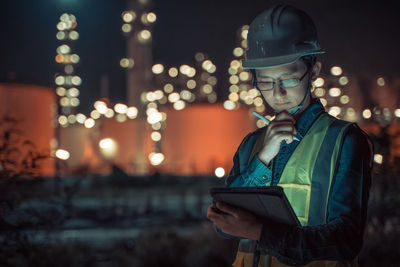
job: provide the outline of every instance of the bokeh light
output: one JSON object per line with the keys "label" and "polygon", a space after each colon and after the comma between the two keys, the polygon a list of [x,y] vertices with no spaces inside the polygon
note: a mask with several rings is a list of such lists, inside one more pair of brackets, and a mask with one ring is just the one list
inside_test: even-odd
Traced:
{"label": "bokeh light", "polygon": [[327,100],[324,98],[320,98],[321,103],[325,108],[327,105]]}
{"label": "bokeh light", "polygon": [[219,167],[215,169],[215,175],[219,178],[220,178],[224,177],[225,173],[225,170],[221,167]]}
{"label": "bokeh light", "polygon": [[82,79],[78,76],[73,76],[71,80],[72,84],[77,86],[81,85],[82,81]]}
{"label": "bokeh light", "polygon": [[337,97],[341,95],[341,89],[336,87],[332,87],[334,88],[330,88],[329,91],[329,95],[333,97]]}
{"label": "bokeh light", "polygon": [[56,157],[62,160],[66,160],[70,158],[70,154],[69,151],[62,149],[57,149],[55,153]]}
{"label": "bokeh light", "polygon": [[171,67],[168,71],[168,73],[170,77],[174,77],[178,76],[178,69],[174,67]]}
{"label": "bokeh light", "polygon": [[394,115],[399,118],[400,118],[400,110],[398,107],[396,110],[395,108]]}
{"label": "bokeh light", "polygon": [[91,111],[90,115],[93,119],[97,119],[100,118],[101,114],[102,113],[99,113],[96,109],[92,111]]}
{"label": "bokeh light", "polygon": [[177,102],[180,98],[180,95],[176,92],[172,92],[174,93],[169,94],[168,98],[169,102],[173,103]]}
{"label": "bokeh light", "polygon": [[138,34],[138,40],[143,43],[148,42],[151,38],[151,32],[148,30],[147,29],[140,31]]}
{"label": "bokeh light", "polygon": [[223,105],[225,109],[230,110],[234,110],[236,106],[236,104],[235,103],[229,100],[225,100],[227,101],[224,101]]}
{"label": "bokeh light", "polygon": [[154,23],[156,21],[157,17],[155,13],[153,12],[149,12],[146,17],[147,21],[150,23]]}
{"label": "bokeh light", "polygon": [[343,72],[342,68],[339,66],[333,66],[330,70],[331,74],[335,76],[340,76]]}
{"label": "bokeh light", "polygon": [[104,138],[99,141],[99,145],[100,151],[103,157],[108,158],[106,159],[111,159],[115,157],[117,153],[118,147],[117,143],[114,139],[110,138]]}
{"label": "bokeh light", "polygon": [[66,125],[68,122],[68,120],[66,116],[64,115],[62,115],[58,117],[58,121],[60,125]]}
{"label": "bokeh light", "polygon": [[126,105],[122,103],[119,103],[115,104],[114,108],[115,112],[120,113],[126,113],[128,108],[127,105]]}
{"label": "bokeh light", "polygon": [[348,84],[349,81],[347,77],[345,76],[343,76],[339,78],[339,84],[343,85],[343,86]]}
{"label": "bokeh light", "polygon": [[165,158],[164,154],[160,153],[155,153],[153,152],[149,154],[149,159],[151,164],[155,166],[159,165],[163,162]]}
{"label": "bokeh light", "polygon": [[77,40],[79,37],[79,33],[76,31],[71,31],[69,34],[69,39],[73,40]]}
{"label": "bokeh light", "polygon": [[340,102],[343,104],[348,104],[350,100],[350,97],[347,95],[342,95],[340,98]]}
{"label": "bokeh light", "polygon": [[127,119],[127,118],[126,114],[119,114],[121,113],[117,114],[115,118],[116,120],[117,121],[121,123],[126,121]]}
{"label": "bokeh light", "polygon": [[234,47],[233,54],[235,57],[241,57],[244,53],[244,51],[242,47],[236,47],[235,49]]}
{"label": "bokeh light", "polygon": [[191,79],[187,81],[186,86],[190,89],[194,89],[196,86],[196,81],[192,79]]}
{"label": "bokeh light", "polygon": [[148,115],[147,120],[149,124],[153,124],[158,122],[162,120],[162,114],[158,112],[155,112]]}
{"label": "bokeh light", "polygon": [[132,31],[132,25],[127,23],[126,23],[121,26],[121,30],[125,33],[128,33]]}
{"label": "bokeh light", "polygon": [[229,98],[230,101],[235,102],[239,100],[239,95],[237,93],[233,92],[234,93],[230,93],[228,98]]}
{"label": "bokeh light", "polygon": [[156,64],[152,66],[152,72],[155,74],[161,74],[164,70],[164,66],[161,64]]}
{"label": "bokeh light", "polygon": [[73,98],[70,98],[70,105],[73,107],[78,107],[80,105],[80,101],[79,98],[75,97],[71,97]]}
{"label": "bokeh light", "polygon": [[86,118],[86,116],[84,114],[80,113],[79,112],[76,116],[76,121],[81,124],[83,124],[85,122]]}
{"label": "bokeh light", "polygon": [[370,119],[372,117],[372,113],[370,109],[365,109],[362,113],[363,118],[368,119]]}
{"label": "bokeh light", "polygon": [[333,116],[337,117],[341,112],[341,108],[338,106],[332,106],[331,108],[330,106],[328,113]]}
{"label": "bokeh light", "polygon": [[318,77],[314,82],[314,86],[317,87],[322,87],[324,85],[325,81],[322,77]]}
{"label": "bokeh light", "polygon": [[378,164],[382,164],[383,162],[383,155],[381,154],[374,154],[374,162],[376,162]]}
{"label": "bokeh light", "polygon": [[67,95],[70,97],[78,97],[80,93],[78,89],[74,87],[71,88],[67,90]]}
{"label": "bokeh light", "polygon": [[377,84],[380,86],[384,86],[385,85],[385,81],[383,77],[379,77],[377,80]]}
{"label": "bokeh light", "polygon": [[107,108],[106,112],[104,114],[105,117],[108,118],[112,118],[115,114],[114,110],[110,108]]}
{"label": "bokeh light", "polygon": [[161,133],[160,133],[156,131],[155,131],[151,133],[151,139],[156,142],[160,141],[161,139]]}
{"label": "bokeh light", "polygon": [[173,104],[173,108],[176,110],[180,110],[184,109],[186,105],[184,101],[182,100],[180,100],[178,101]]}
{"label": "bokeh light", "polygon": [[95,109],[101,114],[105,114],[107,110],[107,106],[105,102],[101,101],[96,101],[94,104]]}
{"label": "bokeh light", "polygon": [[137,117],[138,113],[138,109],[135,107],[129,107],[127,110],[126,115],[129,117],[127,118],[133,119]]}
{"label": "bokeh light", "polygon": [[86,128],[91,128],[95,126],[95,120],[91,118],[89,118],[85,120],[84,125]]}
{"label": "bokeh light", "polygon": [[319,97],[323,97],[324,96],[326,92],[324,88],[318,87],[320,88],[316,88],[314,92],[315,96]]}
{"label": "bokeh light", "polygon": [[209,94],[213,91],[213,87],[211,85],[207,84],[206,84],[202,86],[202,90],[205,94]]}
{"label": "bokeh light", "polygon": [[122,14],[122,18],[124,22],[129,23],[136,19],[136,13],[133,11],[124,11]]}
{"label": "bokeh light", "polygon": [[134,65],[134,60],[131,58],[122,58],[120,61],[120,66],[124,68],[132,68]]}
{"label": "bokeh light", "polygon": [[67,91],[66,90],[64,87],[57,87],[56,90],[56,94],[59,96],[65,96]]}

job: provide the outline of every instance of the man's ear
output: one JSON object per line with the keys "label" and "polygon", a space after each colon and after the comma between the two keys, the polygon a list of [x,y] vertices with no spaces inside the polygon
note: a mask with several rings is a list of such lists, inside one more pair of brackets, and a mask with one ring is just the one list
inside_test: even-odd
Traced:
{"label": "man's ear", "polygon": [[322,65],[320,61],[316,61],[312,69],[311,80],[314,81],[316,80],[321,70]]}

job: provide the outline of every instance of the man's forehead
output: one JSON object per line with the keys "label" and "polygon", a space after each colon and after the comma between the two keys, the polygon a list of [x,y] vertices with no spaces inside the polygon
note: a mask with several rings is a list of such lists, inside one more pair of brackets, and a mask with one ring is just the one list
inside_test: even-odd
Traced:
{"label": "man's forehead", "polygon": [[301,68],[302,64],[298,64],[297,60],[295,63],[294,61],[294,63],[278,67],[267,68],[261,69],[256,69],[256,71],[257,77],[264,78],[273,78],[285,75],[289,75],[297,72],[302,69]]}

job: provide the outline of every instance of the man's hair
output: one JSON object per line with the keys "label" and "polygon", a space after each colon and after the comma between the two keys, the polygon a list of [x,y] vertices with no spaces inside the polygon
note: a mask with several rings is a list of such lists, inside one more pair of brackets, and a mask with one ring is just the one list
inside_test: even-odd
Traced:
{"label": "man's hair", "polygon": [[308,69],[311,69],[314,65],[317,59],[317,56],[313,54],[311,55],[307,55],[300,58],[300,60],[302,60],[305,64]]}

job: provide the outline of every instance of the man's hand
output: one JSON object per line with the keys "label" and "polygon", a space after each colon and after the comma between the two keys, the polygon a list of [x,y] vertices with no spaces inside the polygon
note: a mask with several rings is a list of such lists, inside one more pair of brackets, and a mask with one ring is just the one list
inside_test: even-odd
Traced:
{"label": "man's hand", "polygon": [[246,238],[253,240],[259,240],[260,238],[262,227],[262,223],[253,214],[246,211],[242,209],[229,205],[223,202],[217,202],[216,207],[224,213],[219,213],[214,210],[212,205],[209,206],[207,212],[207,217],[218,227],[225,233],[235,236],[239,237]]}
{"label": "man's hand", "polygon": [[294,125],[295,125],[295,121],[292,115],[290,115],[287,111],[283,111],[276,116],[276,117],[268,126],[261,151],[258,154],[261,161],[267,164],[278,154],[282,141],[285,140],[289,144],[293,141],[293,137],[297,134],[297,130]]}

